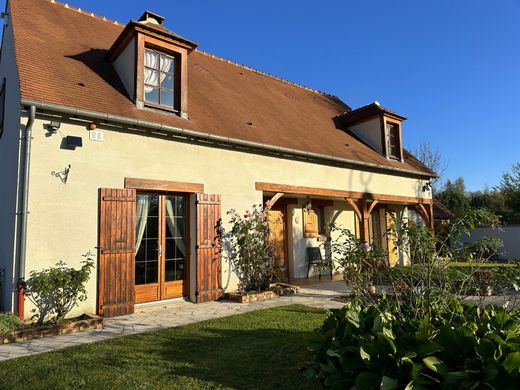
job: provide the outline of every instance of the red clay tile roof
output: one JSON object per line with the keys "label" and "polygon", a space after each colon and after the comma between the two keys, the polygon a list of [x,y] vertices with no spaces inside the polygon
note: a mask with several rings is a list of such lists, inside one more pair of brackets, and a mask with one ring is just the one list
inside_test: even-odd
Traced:
{"label": "red clay tile roof", "polygon": [[404,163],[388,160],[344,131],[336,128],[333,118],[349,110],[348,106],[336,97],[305,88],[196,50],[189,55],[188,86],[188,119],[149,110],[138,109],[129,98],[114,68],[105,58],[106,53],[123,29],[125,25],[49,0],[10,0],[11,22],[14,30],[16,58],[19,72],[22,99],[29,99],[169,125],[218,135],[385,166],[399,168],[421,173],[432,173],[425,167],[407,155]]}

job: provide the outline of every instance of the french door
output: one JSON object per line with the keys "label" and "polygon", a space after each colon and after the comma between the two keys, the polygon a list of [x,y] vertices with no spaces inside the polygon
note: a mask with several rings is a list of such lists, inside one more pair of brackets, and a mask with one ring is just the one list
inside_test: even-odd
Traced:
{"label": "french door", "polygon": [[135,267],[135,303],[141,303],[180,297],[189,295],[188,277],[189,255],[189,245],[187,237],[188,225],[187,199],[185,195],[149,193],[138,193],[136,199],[136,244]]}

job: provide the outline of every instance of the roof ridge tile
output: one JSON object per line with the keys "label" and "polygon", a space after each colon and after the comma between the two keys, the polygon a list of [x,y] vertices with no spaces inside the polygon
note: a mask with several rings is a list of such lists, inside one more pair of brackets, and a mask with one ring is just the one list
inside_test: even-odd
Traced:
{"label": "roof ridge tile", "polygon": [[55,4],[64,7],[64,8],[76,11],[80,13],[84,13],[84,14],[106,22],[112,23],[116,25],[123,25],[123,23],[119,22],[116,20],[110,19],[104,16],[98,15],[93,12],[92,12],[80,9],[82,8],[72,6],[67,3],[59,2],[61,1],[51,0],[46,0],[53,4]]}
{"label": "roof ridge tile", "polygon": [[195,51],[210,57],[236,66],[270,78],[283,82],[296,87],[304,89],[311,92],[330,97],[335,99],[339,99],[337,96],[315,89],[306,86],[268,73],[248,66],[216,55],[199,49],[195,49]]}

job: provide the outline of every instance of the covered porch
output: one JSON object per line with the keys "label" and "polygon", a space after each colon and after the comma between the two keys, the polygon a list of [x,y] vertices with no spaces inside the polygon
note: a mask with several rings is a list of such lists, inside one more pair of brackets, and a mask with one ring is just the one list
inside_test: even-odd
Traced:
{"label": "covered porch", "polygon": [[[421,197],[421,188],[417,192],[417,197],[357,192],[345,190],[260,182],[256,182],[255,189],[263,192],[263,198],[270,209],[269,223],[276,249],[275,268],[275,277],[280,280],[288,279],[290,283],[304,285],[332,280],[329,271],[323,273],[320,278],[314,266],[309,263],[310,253],[320,253],[323,259],[328,255],[325,243],[335,242],[339,233],[329,228],[332,224],[348,230],[358,238],[372,245],[377,245],[388,251],[390,266],[406,265],[409,261],[404,253],[394,250],[392,241],[389,237],[389,229],[396,220],[412,221],[424,224],[433,229],[433,211],[431,198]],[[342,279],[342,275],[332,275],[333,280]]]}

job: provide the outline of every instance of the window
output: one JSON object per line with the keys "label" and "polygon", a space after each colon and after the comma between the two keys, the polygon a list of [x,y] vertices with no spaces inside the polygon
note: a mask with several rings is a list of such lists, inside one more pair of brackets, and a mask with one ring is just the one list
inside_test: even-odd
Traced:
{"label": "window", "polygon": [[171,109],[175,109],[175,58],[157,51],[149,49],[145,49],[144,70],[144,96],[145,102],[165,108]]}
{"label": "window", "polygon": [[401,158],[400,153],[399,130],[399,124],[387,122],[386,125],[387,140],[388,148],[388,156],[392,158],[399,159]]}
{"label": "window", "polygon": [[2,137],[4,129],[4,122],[5,102],[5,93],[6,79],[4,78],[0,92],[0,138]]}

